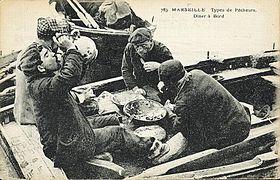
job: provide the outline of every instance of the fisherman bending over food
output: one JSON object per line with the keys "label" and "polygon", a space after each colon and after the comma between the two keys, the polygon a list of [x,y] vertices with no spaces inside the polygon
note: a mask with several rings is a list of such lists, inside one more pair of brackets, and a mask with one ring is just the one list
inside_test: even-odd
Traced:
{"label": "fisherman bending over food", "polygon": [[[68,167],[75,167],[76,163],[86,161],[103,152],[112,152],[118,150],[129,151],[136,155],[141,155],[145,158],[152,154],[156,158],[155,152],[160,155],[168,149],[166,145],[162,144],[159,146],[152,145],[160,142],[153,138],[145,137],[140,137],[125,128],[118,126],[119,123],[114,124],[110,124],[104,120],[103,124],[99,124],[99,127],[92,128],[89,122],[83,113],[79,108],[77,103],[70,94],[70,90],[77,85],[80,80],[82,71],[82,65],[85,61],[81,54],[76,48],[67,35],[58,36],[58,41],[60,46],[66,49],[63,66],[57,60],[56,55],[43,45],[36,43],[31,44],[23,53],[21,61],[20,68],[27,77],[28,88],[34,107],[35,115],[43,149],[45,155],[54,162],[54,167],[61,167],[65,169]],[[102,119],[94,119],[98,121]]]}
{"label": "fisherman bending over food", "polygon": [[159,81],[158,76],[157,70],[161,63],[167,60],[173,59],[172,55],[168,48],[162,43],[152,39],[152,34],[150,30],[146,28],[138,28],[131,34],[128,40],[129,42],[125,48],[123,57],[121,70],[124,81],[128,89],[131,89],[136,92],[147,96],[147,98],[160,102],[164,99],[157,87]]}
{"label": "fisherman bending over food", "polygon": [[241,105],[238,100],[233,97],[221,84],[202,71],[200,70],[193,70],[189,72],[186,71],[180,61],[176,60],[168,60],[161,64],[158,70],[160,81],[163,82],[167,90],[176,92],[174,114],[172,111],[174,106],[166,106],[169,113],[171,128],[174,132],[182,132],[182,133],[188,142],[188,147],[190,148],[190,152],[196,152],[211,148],[222,148],[242,141],[248,137],[250,129],[250,114],[249,109]]}

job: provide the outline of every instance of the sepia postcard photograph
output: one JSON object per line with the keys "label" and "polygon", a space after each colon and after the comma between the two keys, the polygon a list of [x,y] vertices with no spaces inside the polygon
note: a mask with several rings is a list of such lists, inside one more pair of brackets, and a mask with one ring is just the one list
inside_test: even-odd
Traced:
{"label": "sepia postcard photograph", "polygon": [[279,109],[280,66],[279,57],[280,41],[280,0],[83,0],[0,0],[0,179],[132,179],[229,179],[279,179]]}

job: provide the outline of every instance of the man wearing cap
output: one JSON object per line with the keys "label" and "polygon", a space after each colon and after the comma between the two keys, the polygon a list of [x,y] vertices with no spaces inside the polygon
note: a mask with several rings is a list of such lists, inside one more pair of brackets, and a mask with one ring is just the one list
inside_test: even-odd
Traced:
{"label": "man wearing cap", "polygon": [[250,112],[244,107],[219,83],[201,70],[193,70],[187,73],[180,61],[175,60],[162,62],[158,70],[160,81],[162,81],[167,89],[176,92],[174,113],[167,107],[172,123],[172,130],[176,132],[181,131],[187,140],[191,152],[195,152],[211,148],[222,148],[242,141],[249,135],[250,127]]}
{"label": "man wearing cap", "polygon": [[[107,126],[92,128],[82,111],[78,107],[77,103],[70,94],[70,90],[79,82],[82,70],[82,65],[84,60],[81,54],[67,36],[60,36],[58,40],[62,46],[66,49],[65,60],[61,68],[54,53],[43,47],[35,43],[29,46],[22,54],[20,68],[27,77],[28,88],[32,101],[34,105],[35,113],[44,153],[48,158],[54,161],[54,166],[59,167],[66,168],[70,166],[74,167],[77,162],[83,162],[92,158],[96,155],[105,151],[111,152],[118,150],[129,151],[136,154],[147,156],[151,153],[155,156],[154,152],[158,155],[168,151],[159,150],[159,148],[167,148],[153,138],[147,137],[140,137],[126,129],[115,124]],[[157,146],[154,145],[156,142]]]}
{"label": "man wearing cap", "polygon": [[[16,69],[16,84],[14,115],[16,121],[22,124],[35,124],[36,122],[35,118],[33,114],[34,114],[32,105],[30,101],[30,96],[27,89],[26,84],[26,78],[24,74],[17,68]],[[60,20],[62,21],[57,21],[56,19],[50,18],[39,18],[37,24],[37,34],[38,40],[36,40],[37,43],[47,47],[54,52],[57,52],[58,48],[58,44],[54,42],[53,38],[57,32],[64,33],[70,33],[70,28],[69,23],[68,25],[66,21]],[[21,63],[20,58],[21,60],[22,53],[25,50],[22,50],[17,59],[17,66]]]}
{"label": "man wearing cap", "polygon": [[152,34],[150,30],[146,28],[138,28],[131,34],[128,40],[129,42],[125,48],[123,57],[122,62],[122,75],[125,83],[128,89],[132,89],[135,91],[147,96],[149,98],[161,102],[162,98],[157,88],[157,85],[159,81],[158,78],[157,70],[160,64],[165,61],[173,58],[171,53],[167,47],[162,43],[152,39]]}
{"label": "man wearing cap", "polygon": [[[37,26],[37,34],[38,40],[36,40],[36,43],[43,46],[56,53],[59,51],[59,44],[55,39],[55,35],[59,33],[62,34],[70,34],[71,29],[69,24],[64,20],[58,20],[53,18],[47,17],[48,18],[42,17],[38,19]],[[26,83],[26,79],[25,75],[21,71],[16,68],[16,88],[15,99],[14,116],[17,122],[24,124],[36,124],[36,118],[35,120],[32,104],[30,101],[30,96],[27,89]],[[97,50],[94,42],[90,38],[81,36],[78,40],[73,40],[85,59],[87,59],[84,64],[82,70],[82,77],[84,76],[88,62],[96,58],[97,54]],[[73,92],[72,94],[81,104],[85,98],[82,96]],[[22,53],[19,53],[17,60],[17,67],[21,63],[20,58],[21,60]],[[63,56],[59,59],[60,63],[63,63]],[[61,50],[59,54],[64,54]],[[21,51],[24,52],[24,50]]]}

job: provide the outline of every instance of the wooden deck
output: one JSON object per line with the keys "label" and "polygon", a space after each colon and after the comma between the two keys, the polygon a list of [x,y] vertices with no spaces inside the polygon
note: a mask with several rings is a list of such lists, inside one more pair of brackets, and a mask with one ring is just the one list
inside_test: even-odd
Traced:
{"label": "wooden deck", "polygon": [[49,159],[44,156],[42,146],[40,142],[39,134],[37,128],[33,125],[27,125],[21,126],[14,122],[10,122],[7,124],[1,125],[0,128],[1,136],[7,148],[5,150],[18,174],[19,178],[34,179],[67,179],[66,175],[59,169],[53,167],[53,163]]}
{"label": "wooden deck", "polygon": [[[13,163],[13,166],[16,171],[19,178],[36,179],[42,178],[53,179],[67,179],[65,173],[61,170],[53,167],[53,163],[49,159],[45,157],[43,153],[39,135],[37,128],[33,125],[19,125],[15,122],[10,122],[0,126],[1,134],[2,141],[6,147],[5,152]],[[249,137],[245,141],[249,141],[260,136],[265,135],[269,133],[274,133],[275,129],[277,129],[277,117],[270,118],[263,120],[253,115],[252,118],[252,128]],[[150,163],[150,165],[145,164],[141,159],[134,159],[133,162],[127,157],[119,157],[123,155],[118,152],[114,158],[114,162],[118,164],[125,169],[125,176],[134,176],[141,173],[146,169],[152,167]],[[250,144],[251,148],[250,149],[254,146],[261,148],[261,147],[266,148],[264,143],[263,145]],[[258,151],[253,151],[254,153],[250,150],[251,156],[258,153]],[[228,152],[222,155],[230,156],[232,152]],[[10,176],[16,176],[13,172],[12,174],[7,174]],[[271,147],[274,145],[268,144],[267,146]],[[102,177],[99,173],[98,179]],[[238,158],[234,161],[238,162]],[[261,154],[264,152],[260,150]],[[103,172],[99,170],[98,173]],[[180,175],[175,177],[181,177]],[[105,175],[105,177],[109,177]]]}

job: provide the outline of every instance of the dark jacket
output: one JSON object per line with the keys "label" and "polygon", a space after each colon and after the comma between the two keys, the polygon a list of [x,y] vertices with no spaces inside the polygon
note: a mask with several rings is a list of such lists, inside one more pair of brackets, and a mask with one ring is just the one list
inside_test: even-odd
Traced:
{"label": "dark jacket", "polygon": [[34,109],[38,128],[43,146],[43,150],[46,156],[54,161],[55,168],[73,164],[78,161],[90,158],[94,153],[95,148],[94,143],[94,134],[86,118],[79,108],[77,103],[69,93],[71,88],[77,85],[81,77],[83,59],[80,53],[75,50],[69,50],[65,55],[65,63],[61,70],[56,74],[47,73],[34,76],[29,79],[28,88],[34,104]]}
{"label": "dark jacket", "polygon": [[[136,86],[137,86],[141,87],[145,85],[149,85],[155,88],[157,88],[157,83],[158,85],[159,79],[158,74],[156,70],[151,72],[146,72],[143,67],[143,65],[140,60],[140,56],[137,53],[133,47],[131,43],[128,43],[124,51],[124,53],[122,63],[122,75],[125,83],[128,88],[131,89]],[[172,55],[168,48],[163,44],[160,42],[154,40],[154,45],[151,51],[149,51],[145,59],[143,59],[145,62],[152,61],[161,63],[167,60],[173,59]]]}
{"label": "dark jacket", "polygon": [[248,136],[250,128],[250,117],[241,104],[219,83],[201,70],[194,70],[190,72],[190,76],[185,78],[175,99],[175,113],[177,116],[174,123],[174,129],[183,133],[189,142],[189,146],[194,149],[199,150],[210,148],[220,148],[242,141]]}

